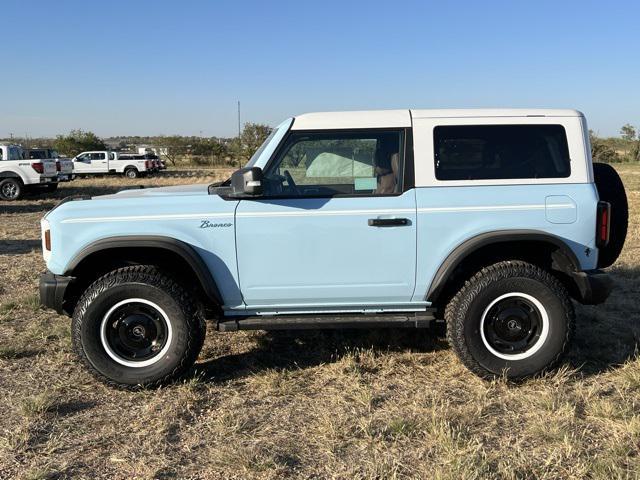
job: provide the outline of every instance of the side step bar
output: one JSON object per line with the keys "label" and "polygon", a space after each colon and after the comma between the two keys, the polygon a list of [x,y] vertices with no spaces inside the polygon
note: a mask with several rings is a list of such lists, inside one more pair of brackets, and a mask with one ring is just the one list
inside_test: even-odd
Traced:
{"label": "side step bar", "polygon": [[428,328],[434,319],[433,310],[424,312],[365,314],[336,314],[314,315],[275,315],[253,316],[236,319],[236,318],[217,322],[217,330],[224,332],[243,330],[282,330],[305,329],[331,329],[354,328]]}

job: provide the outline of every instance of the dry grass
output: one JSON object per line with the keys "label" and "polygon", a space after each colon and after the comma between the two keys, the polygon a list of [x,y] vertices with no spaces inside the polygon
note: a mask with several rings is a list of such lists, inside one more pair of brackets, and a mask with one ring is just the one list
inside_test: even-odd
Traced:
{"label": "dry grass", "polygon": [[[37,308],[37,279],[44,266],[39,251],[39,218],[56,200],[43,196],[0,206],[0,424],[0,478],[343,478],[347,479],[402,478],[638,478],[640,470],[640,360],[636,355],[640,330],[640,275],[640,167],[622,166],[632,209],[629,240],[621,260],[611,270],[619,286],[603,307],[578,307],[578,336],[564,366],[548,376],[516,385],[481,381],[465,370],[445,344],[421,331],[401,331],[210,334],[195,370],[183,383],[155,391],[129,393],[112,390],[96,383],[79,367],[70,350],[69,319]],[[116,178],[77,181],[55,194],[105,193],[131,183]],[[187,179],[147,179],[134,182],[156,185],[186,183]]]}

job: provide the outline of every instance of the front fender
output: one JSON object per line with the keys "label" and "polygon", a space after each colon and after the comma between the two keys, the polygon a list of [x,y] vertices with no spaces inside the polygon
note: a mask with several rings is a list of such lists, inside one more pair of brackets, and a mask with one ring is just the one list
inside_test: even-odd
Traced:
{"label": "front fender", "polygon": [[71,276],[78,265],[89,256],[98,252],[121,248],[158,248],[170,251],[180,256],[194,272],[206,295],[218,305],[223,305],[223,298],[213,277],[205,262],[192,246],[184,242],[170,237],[154,236],[121,236],[105,238],[96,241],[88,245],[78,252],[68,263],[64,275]]}

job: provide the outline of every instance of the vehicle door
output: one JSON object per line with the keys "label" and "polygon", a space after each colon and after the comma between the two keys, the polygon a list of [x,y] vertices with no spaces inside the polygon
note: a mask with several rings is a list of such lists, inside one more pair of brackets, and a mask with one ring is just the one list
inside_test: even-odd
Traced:
{"label": "vehicle door", "polygon": [[241,199],[236,210],[236,237],[239,279],[244,300],[248,308],[273,307],[310,309],[315,307],[391,306],[409,303],[414,290],[416,250],[416,211],[415,194],[407,167],[412,171],[412,148],[408,143],[408,131],[404,129],[373,129],[367,130],[291,131],[265,167],[264,194],[259,198]]}

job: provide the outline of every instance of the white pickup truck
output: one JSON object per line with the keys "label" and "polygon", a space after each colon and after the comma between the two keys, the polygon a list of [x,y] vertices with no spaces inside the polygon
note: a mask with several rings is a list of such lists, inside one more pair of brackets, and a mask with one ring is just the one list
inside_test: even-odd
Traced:
{"label": "white pickup truck", "polygon": [[33,148],[29,149],[25,149],[26,157],[30,159],[52,159],[56,162],[56,166],[58,174],[58,180],[64,182],[73,180],[74,176],[74,165],[72,160],[68,158],[60,156],[56,150],[48,148]]}
{"label": "white pickup truck", "polygon": [[44,186],[47,190],[52,191],[57,187],[58,178],[58,174],[55,160],[49,159],[41,159],[29,160],[21,146],[13,144],[0,144],[0,200],[16,200],[22,197],[27,189],[32,186]]}
{"label": "white pickup truck", "polygon": [[152,171],[152,166],[150,161],[145,159],[121,159],[118,152],[108,151],[88,151],[81,153],[73,158],[75,173],[84,175],[89,174],[123,174],[128,178],[134,179],[140,176],[148,174]]}

